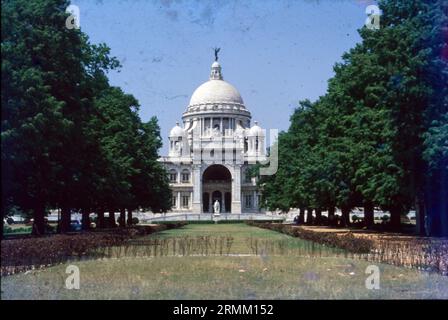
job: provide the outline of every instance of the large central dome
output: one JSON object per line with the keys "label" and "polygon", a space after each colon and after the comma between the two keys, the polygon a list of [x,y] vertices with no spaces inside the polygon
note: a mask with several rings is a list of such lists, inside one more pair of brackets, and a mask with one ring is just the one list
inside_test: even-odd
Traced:
{"label": "large central dome", "polygon": [[241,96],[237,89],[226,81],[217,79],[211,79],[200,86],[195,90],[191,98],[189,105],[192,106],[197,106],[207,104],[238,104],[243,105],[243,101]]}
{"label": "large central dome", "polygon": [[250,117],[250,113],[246,108],[240,94],[236,88],[227,82],[223,80],[220,64],[216,60],[211,67],[211,71],[209,80],[198,87],[193,93],[186,111],[183,115],[184,118],[201,114],[219,113],[238,114],[243,116]]}

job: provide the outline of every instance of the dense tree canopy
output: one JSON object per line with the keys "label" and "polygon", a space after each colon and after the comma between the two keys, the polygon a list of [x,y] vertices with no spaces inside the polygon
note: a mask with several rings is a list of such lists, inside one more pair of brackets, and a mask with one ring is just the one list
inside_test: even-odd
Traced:
{"label": "dense tree canopy", "polygon": [[373,206],[391,212],[391,226],[398,227],[400,223],[400,216],[413,207],[418,211],[419,226],[426,225],[426,232],[435,235],[448,234],[448,97],[447,93],[448,87],[448,4],[441,1],[394,1],[384,0],[379,3],[382,12],[379,30],[360,29],[362,42],[343,55],[343,61],[334,66],[335,75],[329,82],[327,93],[314,102],[303,101],[292,116],[289,130],[281,134],[278,140],[280,168],[275,176],[261,178],[267,208],[287,210],[291,207],[325,209],[341,208],[342,214],[342,223],[347,225],[350,210],[356,206],[364,206],[366,215],[365,221],[368,226],[373,223]]}
{"label": "dense tree canopy", "polygon": [[65,23],[68,15],[65,11],[70,2],[63,0],[7,0],[2,2],[2,39],[1,43],[2,65],[2,110],[1,133],[2,155],[2,218],[12,206],[33,211],[35,233],[44,234],[44,215],[48,208],[62,208],[61,232],[69,228],[71,209],[79,209],[86,213],[106,210],[134,210],[138,208],[148,208],[158,212],[168,210],[170,202],[166,173],[157,161],[157,152],[161,145],[159,128],[155,117],[145,124],[138,116],[139,103],[135,98],[108,84],[106,72],[119,67],[118,61],[110,55],[110,50],[105,44],[95,45],[90,43],[87,36],[79,29],[67,29]]}

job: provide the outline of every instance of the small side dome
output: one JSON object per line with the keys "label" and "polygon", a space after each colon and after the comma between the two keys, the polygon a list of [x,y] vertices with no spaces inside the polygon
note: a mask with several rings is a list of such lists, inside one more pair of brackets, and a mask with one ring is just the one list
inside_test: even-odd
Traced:
{"label": "small side dome", "polygon": [[248,136],[264,136],[264,133],[263,129],[259,126],[257,121],[255,121],[254,124],[255,125],[251,127],[249,131]]}
{"label": "small side dome", "polygon": [[176,126],[172,128],[169,134],[169,137],[180,137],[184,136],[185,132],[179,125],[179,122],[176,122]]}

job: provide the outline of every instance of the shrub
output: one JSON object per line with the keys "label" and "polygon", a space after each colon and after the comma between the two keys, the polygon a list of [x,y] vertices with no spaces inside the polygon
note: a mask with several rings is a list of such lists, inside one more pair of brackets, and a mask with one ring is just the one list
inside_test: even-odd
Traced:
{"label": "shrub", "polygon": [[294,237],[298,237],[302,239],[307,240],[337,248],[341,248],[353,253],[370,253],[372,246],[372,240],[356,238],[351,232],[349,232],[342,236],[332,233],[316,232],[298,227],[277,223],[262,223],[251,221],[247,223],[250,225],[268,229],[287,234]]}
{"label": "shrub", "polygon": [[8,226],[4,225],[3,228],[3,229],[4,234],[8,234],[25,233],[30,233],[31,231],[31,227],[24,227],[14,228],[14,229]]}
{"label": "shrub", "polygon": [[48,235],[40,237],[30,237],[18,239],[2,240],[1,247],[1,276],[24,271],[33,268],[38,268],[52,265],[64,262],[70,259],[81,258],[85,256],[91,256],[95,257],[104,253],[106,251],[98,249],[121,245],[128,240],[138,236],[142,236],[171,228],[177,228],[186,224],[182,222],[167,225],[149,226],[135,226],[126,228],[114,229],[102,229],[90,232],[73,234],[62,234]]}
{"label": "shrub", "polygon": [[3,225],[3,232],[4,234],[8,233],[12,233],[13,231],[11,230],[14,230],[10,227],[6,225]]}
{"label": "shrub", "polygon": [[352,253],[359,254],[357,257],[365,258],[369,261],[387,263],[394,265],[401,265],[425,270],[438,272],[444,275],[448,275],[448,241],[444,239],[417,239],[405,240],[401,237],[382,239],[356,237],[350,232],[340,235],[334,233],[316,232],[289,225],[253,222],[248,220],[247,224],[276,231],[285,233],[289,235],[333,247],[341,248]]}

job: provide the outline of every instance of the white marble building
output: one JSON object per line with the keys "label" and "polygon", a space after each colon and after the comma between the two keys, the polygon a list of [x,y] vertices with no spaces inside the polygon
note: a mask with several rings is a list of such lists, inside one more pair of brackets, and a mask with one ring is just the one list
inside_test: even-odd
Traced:
{"label": "white marble building", "polygon": [[173,212],[192,213],[213,213],[213,203],[218,199],[221,213],[251,213],[262,212],[259,206],[261,197],[256,185],[255,178],[251,178],[248,172],[248,168],[259,161],[265,161],[265,131],[258,126],[256,121],[251,127],[251,114],[246,108],[239,92],[230,84],[223,79],[220,63],[214,61],[212,65],[209,80],[201,85],[194,91],[189,104],[182,116],[183,125],[176,124],[169,134],[169,155],[159,159],[166,166],[170,180],[170,184],[173,194]]}

